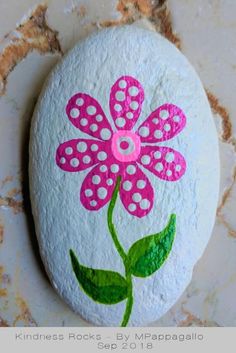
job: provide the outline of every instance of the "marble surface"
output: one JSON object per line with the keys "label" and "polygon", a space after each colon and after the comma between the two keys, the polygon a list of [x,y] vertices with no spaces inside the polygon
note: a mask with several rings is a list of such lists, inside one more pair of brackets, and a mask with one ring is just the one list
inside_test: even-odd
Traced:
{"label": "marble surface", "polygon": [[221,184],[219,204],[214,231],[204,254],[195,267],[191,283],[178,301],[169,312],[150,326],[236,326],[236,304],[235,300],[236,282],[236,110],[235,102],[236,80],[236,2],[232,0],[67,0],[49,0],[42,3],[36,0],[6,1],[0,0],[0,181],[0,326],[90,326],[66,306],[51,287],[45,274],[39,255],[30,206],[28,188],[28,142],[30,122],[35,103],[44,81],[53,66],[76,42],[99,28],[125,24],[138,25],[161,33],[178,46],[188,58],[198,72],[207,91],[215,118],[219,136],[221,159]]}

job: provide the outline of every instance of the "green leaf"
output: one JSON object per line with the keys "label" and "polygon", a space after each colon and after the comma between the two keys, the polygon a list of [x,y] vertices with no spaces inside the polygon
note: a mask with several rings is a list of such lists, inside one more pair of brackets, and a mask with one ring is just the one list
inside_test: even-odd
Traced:
{"label": "green leaf", "polygon": [[91,297],[95,301],[104,304],[115,304],[120,302],[127,298],[128,288],[126,280],[120,274],[116,272],[89,268],[81,265],[78,260],[73,250],[70,250],[70,256],[73,270],[80,285],[86,294]]}
{"label": "green leaf", "polygon": [[176,230],[176,215],[172,214],[170,218],[169,222],[167,226],[162,232],[152,235],[150,235],[139,240],[132,245],[128,253],[128,257],[127,262],[129,268],[129,272],[138,277],[148,277],[156,271],[161,267],[168,256],[171,250]]}

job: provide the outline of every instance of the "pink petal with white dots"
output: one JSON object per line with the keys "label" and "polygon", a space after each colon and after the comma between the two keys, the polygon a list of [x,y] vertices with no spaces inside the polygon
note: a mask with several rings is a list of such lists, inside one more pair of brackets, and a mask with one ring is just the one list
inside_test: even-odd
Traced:
{"label": "pink petal with white dots", "polygon": [[110,154],[110,147],[108,143],[103,142],[94,140],[82,139],[75,139],[62,143],[58,148],[56,154],[56,162],[59,167],[64,170],[70,172],[78,172],[86,169],[96,164],[108,159]]}
{"label": "pink petal with white dots", "polygon": [[143,217],[149,213],[153,206],[154,192],[150,182],[146,175],[143,173],[136,163],[132,164],[127,164],[126,168],[122,177],[120,188],[120,194],[121,200],[125,208],[130,214],[140,218]]}
{"label": "pink petal with white dots", "polygon": [[150,171],[158,177],[164,180],[171,181],[176,181],[180,179],[184,174],[186,170],[186,162],[183,156],[178,152],[171,148],[167,147],[161,147],[147,146],[141,148],[141,153],[138,161],[137,162]]}
{"label": "pink petal with white dots", "polygon": [[142,104],[144,100],[144,91],[141,85],[137,80],[132,77],[128,76],[123,76],[118,79],[111,89],[110,98],[110,111],[116,126],[118,130],[131,130],[134,125],[139,117],[142,108]]}
{"label": "pink petal with white dots", "polygon": [[172,138],[182,131],[186,124],[186,119],[185,115],[181,109],[176,106],[168,103],[161,106],[153,112],[151,114],[138,129],[138,133],[141,138],[142,142],[153,143],[164,141],[168,140]]}
{"label": "pink petal with white dots", "polygon": [[99,103],[95,99],[88,95],[83,93],[78,93],[71,98],[68,103],[66,108],[66,112],[70,121],[72,122],[72,124],[83,132],[93,137],[97,138],[101,140],[106,141],[110,140],[112,136],[112,130],[108,121]]}
{"label": "pink petal with white dots", "polygon": [[122,173],[121,166],[110,159],[107,163],[100,163],[91,170],[85,178],[82,185],[80,192],[80,198],[81,202],[85,208],[91,211],[97,211],[109,202],[112,196],[116,183],[117,177]]}

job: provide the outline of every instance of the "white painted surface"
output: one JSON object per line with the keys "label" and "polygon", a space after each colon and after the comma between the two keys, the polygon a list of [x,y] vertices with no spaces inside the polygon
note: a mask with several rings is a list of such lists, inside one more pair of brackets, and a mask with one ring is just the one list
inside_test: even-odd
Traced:
{"label": "white painted surface", "polygon": [[177,234],[171,254],[164,266],[154,275],[146,279],[135,279],[135,300],[130,325],[143,325],[158,319],[175,303],[191,279],[193,267],[202,254],[209,239],[214,222],[218,195],[219,171],[218,145],[216,131],[207,99],[199,79],[187,61],[173,45],[155,33],[132,27],[104,31],[79,44],[68,54],[52,73],[39,100],[32,124],[30,152],[31,197],[36,228],[42,256],[48,274],[57,291],[72,308],[86,319],[98,325],[118,325],[122,317],[125,303],[109,306],[96,304],[79,289],[70,265],[68,250],[73,248],[85,266],[115,270],[122,273],[123,267],[110,239],[106,223],[107,207],[92,213],[84,209],[78,197],[80,186],[87,172],[73,173],[62,172],[55,163],[55,152],[59,144],[73,138],[85,136],[70,123],[65,113],[65,107],[69,98],[76,93],[85,92],[98,99],[111,123],[108,105],[111,85],[122,75],[134,76],[144,86],[145,100],[142,113],[138,121],[137,126],[157,107],[167,102],[175,104],[183,110],[187,118],[186,128],[174,139],[160,144],[174,148],[183,154],[187,162],[187,171],[181,180],[175,183],[162,181],[150,173],[146,172],[155,190],[154,207],[148,216],[141,219],[130,217],[118,200],[115,212],[115,223],[122,243],[127,250],[134,241],[145,235],[153,233],[164,228],[169,216],[173,211],[177,216]]}

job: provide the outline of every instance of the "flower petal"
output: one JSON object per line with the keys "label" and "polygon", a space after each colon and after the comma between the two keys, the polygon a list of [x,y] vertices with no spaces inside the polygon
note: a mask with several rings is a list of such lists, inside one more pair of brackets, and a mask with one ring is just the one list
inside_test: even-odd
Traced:
{"label": "flower petal", "polygon": [[66,112],[70,121],[72,122],[72,124],[83,132],[91,136],[105,141],[110,139],[112,135],[112,130],[108,121],[99,103],[95,99],[88,95],[83,93],[78,93],[71,98],[68,103],[66,108]]}
{"label": "flower petal", "polygon": [[138,133],[140,136],[143,142],[154,143],[168,140],[172,138],[182,131],[186,124],[186,118],[182,110],[176,106],[168,103],[161,106],[153,112],[151,114],[138,129]]}
{"label": "flower petal", "polygon": [[117,177],[122,173],[120,166],[111,159],[105,163],[100,163],[91,170],[83,181],[80,193],[80,198],[81,202],[86,209],[93,211],[97,211],[106,204],[111,199],[115,186]]}
{"label": "flower petal", "polygon": [[183,156],[178,152],[173,149],[168,147],[163,147],[147,146],[141,148],[141,153],[138,162],[139,163],[158,177],[164,180],[171,181],[177,181],[182,177],[186,170],[186,162]]}
{"label": "flower petal", "polygon": [[142,108],[142,104],[144,99],[144,91],[141,85],[137,80],[132,77],[128,76],[123,76],[118,79],[111,89],[110,98],[110,111],[113,118],[116,126],[118,130],[131,130],[134,125],[139,117]]}
{"label": "flower petal", "polygon": [[107,160],[110,153],[110,147],[109,143],[94,140],[84,139],[75,139],[62,143],[58,148],[56,154],[56,162],[59,167],[64,170],[70,172],[78,172],[86,169],[102,161]]}
{"label": "flower petal", "polygon": [[136,163],[134,164],[128,164],[123,174],[121,182],[120,190],[120,194],[121,200],[125,208],[130,214],[140,218],[148,214],[153,207],[154,193],[153,189],[149,180],[145,174],[141,170]]}

